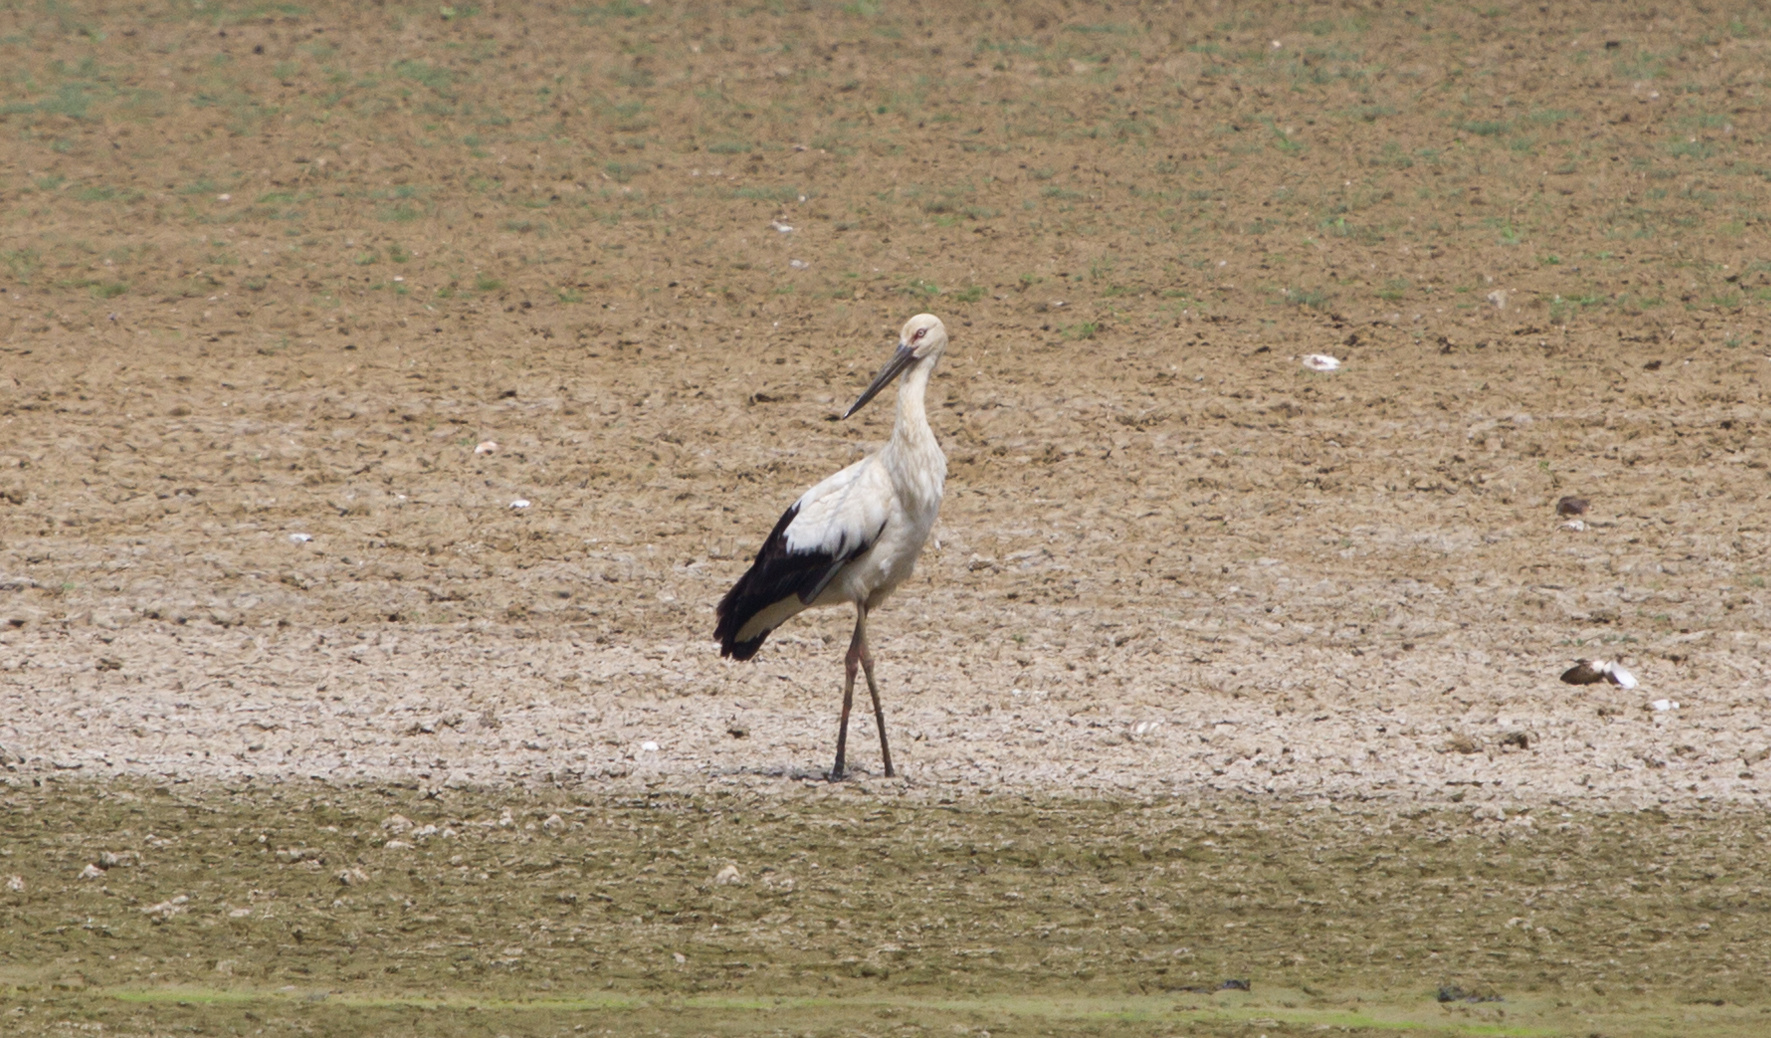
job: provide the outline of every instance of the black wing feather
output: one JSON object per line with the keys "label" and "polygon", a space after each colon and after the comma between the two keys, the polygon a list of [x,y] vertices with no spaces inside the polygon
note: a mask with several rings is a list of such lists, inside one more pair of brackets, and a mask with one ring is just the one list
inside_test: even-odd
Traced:
{"label": "black wing feather", "polygon": [[753,658],[771,631],[765,631],[748,641],[737,641],[737,635],[757,614],[793,595],[808,606],[828,585],[840,568],[869,549],[885,526],[854,545],[839,544],[837,552],[788,550],[785,532],[800,511],[797,502],[783,514],[755,557],[753,564],[726,593],[716,607],[717,624],[714,638],[721,644],[721,654],[741,661]]}

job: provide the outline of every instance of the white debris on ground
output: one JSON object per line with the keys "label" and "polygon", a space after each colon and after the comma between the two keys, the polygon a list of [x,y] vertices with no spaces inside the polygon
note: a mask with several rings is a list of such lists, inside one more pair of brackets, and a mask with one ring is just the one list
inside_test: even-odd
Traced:
{"label": "white debris on ground", "polygon": [[1583,685],[1607,681],[1614,685],[1627,689],[1637,688],[1638,683],[1634,675],[1614,661],[1604,660],[1578,660],[1575,665],[1561,675],[1561,681],[1570,684]]}
{"label": "white debris on ground", "polygon": [[1341,368],[1341,361],[1333,356],[1322,354],[1307,354],[1302,359],[1302,365],[1307,369],[1320,372],[1331,372]]}
{"label": "white debris on ground", "polygon": [[477,444],[474,449],[474,455],[488,455],[496,453],[500,448],[499,444],[492,440],[486,440]]}
{"label": "white debris on ground", "polygon": [[288,535],[288,539],[291,543],[300,544],[311,542],[313,539],[312,535],[305,533],[297,532]]}
{"label": "white debris on ground", "polygon": [[184,911],[189,899],[188,895],[179,895],[175,897],[141,909],[142,913],[150,916],[155,923],[162,922]]}
{"label": "white debris on ground", "polygon": [[512,501],[509,506],[511,509],[518,510],[530,508],[531,502],[527,499],[519,498]]}

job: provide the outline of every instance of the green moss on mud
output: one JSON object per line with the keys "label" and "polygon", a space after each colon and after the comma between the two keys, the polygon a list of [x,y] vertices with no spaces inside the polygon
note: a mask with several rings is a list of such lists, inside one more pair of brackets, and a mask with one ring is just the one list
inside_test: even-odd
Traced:
{"label": "green moss on mud", "polygon": [[[0,1012],[31,1033],[52,1033],[54,1020],[105,1023],[110,1032],[280,1033],[576,1033],[573,1028],[666,1033],[893,1033],[958,1026],[1002,1033],[1243,1033],[1251,1020],[1271,1035],[1328,1026],[1361,1032],[1689,1034],[1758,1034],[1771,955],[1759,862],[1771,827],[1759,816],[1573,815],[1538,810],[1528,823],[1473,822],[1464,810],[1412,814],[1240,801],[1097,802],[1000,797],[948,803],[842,785],[616,798],[580,790],[421,793],[408,789],[53,784],[8,790],[0,801],[0,871],[23,889],[0,889]],[[1435,1001],[1442,986],[1503,1001]],[[1219,990],[1227,979],[1250,980],[1251,992]]]}

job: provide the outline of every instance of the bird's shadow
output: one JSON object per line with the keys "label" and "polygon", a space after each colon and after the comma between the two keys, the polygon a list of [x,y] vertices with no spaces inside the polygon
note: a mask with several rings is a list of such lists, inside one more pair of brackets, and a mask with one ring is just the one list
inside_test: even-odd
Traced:
{"label": "bird's shadow", "polygon": [[[708,773],[711,778],[745,776],[782,779],[793,781],[832,781],[828,767],[819,769],[788,765],[764,765],[760,766],[742,766],[711,768]],[[843,777],[834,781],[869,780],[883,779],[885,775],[851,765],[846,768]]]}

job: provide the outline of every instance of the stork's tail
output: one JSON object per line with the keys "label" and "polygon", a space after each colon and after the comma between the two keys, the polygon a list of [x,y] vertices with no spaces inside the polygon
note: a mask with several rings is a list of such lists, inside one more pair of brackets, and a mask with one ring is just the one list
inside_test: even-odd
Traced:
{"label": "stork's tail", "polygon": [[758,604],[752,601],[756,597],[749,586],[751,573],[747,572],[723,597],[716,608],[717,622],[714,637],[720,644],[722,656],[744,661],[754,657],[773,629],[766,629],[750,640],[738,641],[738,633],[766,603]]}

